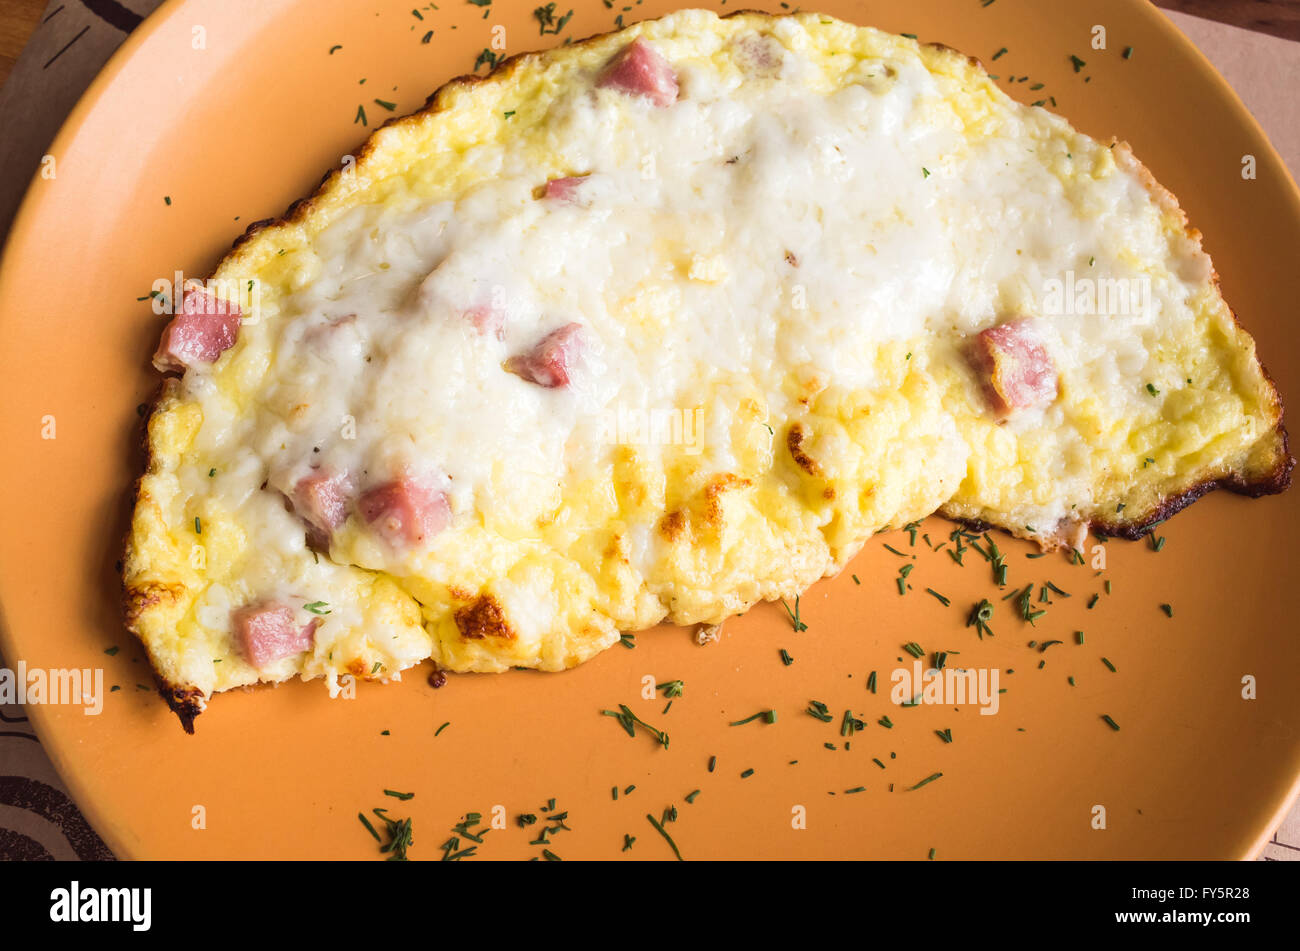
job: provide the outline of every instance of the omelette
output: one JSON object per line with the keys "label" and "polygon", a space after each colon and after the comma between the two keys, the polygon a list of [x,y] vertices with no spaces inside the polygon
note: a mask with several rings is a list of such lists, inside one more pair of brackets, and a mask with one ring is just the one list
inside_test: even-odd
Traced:
{"label": "omelette", "polygon": [[147,455],[123,562],[127,625],[145,644],[164,694],[188,731],[214,693],[261,682],[322,678],[333,696],[356,680],[390,681],[426,660],[449,672],[569,668],[657,622],[713,626],[761,601],[792,597],[843,568],[873,534],[934,514],[998,527],[1049,549],[1080,547],[1088,531],[1133,538],[1215,486],[1258,496],[1286,488],[1291,467],[1279,396],[1221,293],[1198,232],[1123,142],[1098,143],[1046,110],[1013,102],[973,59],[947,48],[813,14],[725,16],[691,9],[557,49],[510,58],[487,77],[451,81],[418,113],[389,123],[282,219],[250,227],[208,280],[176,288],[154,363],[166,376],[147,426]]}

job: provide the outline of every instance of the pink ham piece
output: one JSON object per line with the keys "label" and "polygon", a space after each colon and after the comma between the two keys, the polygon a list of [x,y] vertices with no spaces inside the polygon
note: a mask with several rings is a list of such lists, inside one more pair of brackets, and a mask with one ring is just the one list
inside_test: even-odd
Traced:
{"label": "pink ham piece", "polygon": [[479,334],[495,336],[499,340],[504,340],[505,333],[506,315],[504,311],[489,304],[483,304],[474,306],[465,311],[463,316],[468,320]]}
{"label": "pink ham piece", "polygon": [[976,336],[971,349],[971,361],[978,374],[995,411],[1004,417],[1015,411],[1049,403],[1056,398],[1058,387],[1056,369],[1049,355],[1038,338],[1029,320],[1015,320],[986,329]]}
{"label": "pink ham piece", "polygon": [[222,353],[234,346],[238,336],[241,314],[237,305],[215,297],[198,285],[185,288],[180,314],[176,315],[164,330],[153,360],[155,367],[162,372],[182,371],[188,367],[215,362]]}
{"label": "pink ham piece", "polygon": [[260,669],[278,660],[301,653],[312,647],[318,620],[303,626],[298,625],[292,608],[278,602],[244,607],[236,612],[233,619],[235,639],[243,655],[251,665]]}
{"label": "pink ham piece", "polygon": [[411,478],[402,477],[371,489],[361,496],[357,506],[361,515],[374,531],[392,547],[398,551],[422,546],[451,523],[451,511],[445,494]]}
{"label": "pink ham piece", "polygon": [[325,469],[318,469],[299,480],[294,489],[292,499],[294,510],[309,526],[309,542],[316,548],[328,551],[330,535],[347,520],[348,506],[353,490],[351,481],[347,474]]}
{"label": "pink ham piece", "polygon": [[579,197],[579,188],[586,180],[586,176],[575,176],[558,178],[549,180],[544,187],[543,194],[544,198],[567,203],[575,203]]}
{"label": "pink ham piece", "polygon": [[613,89],[630,95],[645,96],[657,107],[671,106],[678,98],[679,88],[673,69],[665,58],[649,43],[639,36],[611,60],[604,70],[598,82],[598,86]]}
{"label": "pink ham piece", "polygon": [[511,357],[506,364],[507,370],[531,382],[550,389],[569,385],[571,372],[583,347],[583,329],[579,323],[569,323],[552,332],[526,353]]}

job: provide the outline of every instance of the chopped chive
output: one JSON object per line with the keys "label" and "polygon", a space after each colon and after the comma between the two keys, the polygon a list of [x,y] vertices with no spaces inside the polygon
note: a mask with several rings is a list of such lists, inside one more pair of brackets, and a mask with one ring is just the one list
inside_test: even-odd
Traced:
{"label": "chopped chive", "polygon": [[790,666],[793,662],[793,658],[786,649],[782,648],[779,653],[783,664],[786,666]]}
{"label": "chopped chive", "polygon": [[915,785],[910,787],[908,791],[913,791],[922,787],[942,777],[942,772],[936,772],[922,780]]}
{"label": "chopped chive", "polygon": [[684,797],[685,801],[689,804],[693,804],[696,799],[702,790],[696,789]]}
{"label": "chopped chive", "polygon": [[740,778],[747,778],[753,775],[755,771],[753,768],[748,768],[740,774]]}
{"label": "chopped chive", "polygon": [[679,679],[662,683],[656,685],[656,690],[663,690],[666,698],[675,698],[683,695],[684,687],[684,681]]}
{"label": "chopped chive", "polygon": [[793,627],[796,632],[801,632],[807,630],[807,625],[800,619],[800,597],[796,594],[795,601],[795,607],[792,611],[784,598],[781,598],[781,603],[786,610]]}
{"label": "chopped chive", "polygon": [[873,670],[869,675],[867,681],[867,689],[874,694],[877,692],[877,672]]}
{"label": "chopped chive", "polygon": [[434,736],[436,737],[445,729],[450,725],[450,721],[445,722],[435,731]]}
{"label": "chopped chive", "polygon": [[668,843],[679,862],[684,860],[677,846],[672,838],[660,822],[655,819],[652,814],[646,814],[646,818],[650,823]]}
{"label": "chopped chive", "polygon": [[926,592],[930,594],[942,603],[945,607],[950,605],[951,603],[948,598],[931,588],[925,588]]}
{"label": "chopped chive", "polygon": [[385,795],[404,801],[414,798],[415,794],[413,793],[405,793],[387,789],[382,790]]}
{"label": "chopped chive", "polygon": [[630,736],[635,737],[635,727],[639,725],[649,733],[666,749],[669,745],[669,738],[667,733],[656,728],[637,717],[625,704],[619,704],[619,712],[602,710],[601,714],[615,718]]}
{"label": "chopped chive", "polygon": [[362,812],[358,812],[358,817],[361,822],[377,842],[383,843],[381,838],[371,823]]}
{"label": "chopped chive", "polygon": [[811,700],[806,711],[809,715],[823,722],[829,722],[834,718],[829,714],[827,705],[817,700]]}
{"label": "chopped chive", "polygon": [[1111,661],[1107,657],[1102,657],[1101,660],[1104,665],[1112,672],[1117,672],[1115,667]]}
{"label": "chopped chive", "polygon": [[1166,603],[1160,605],[1161,610],[1165,612],[1168,617],[1172,618],[1173,614],[1173,609],[1171,605]]}
{"label": "chopped chive", "polygon": [[1115,731],[1119,731],[1120,729],[1119,725],[1108,715],[1102,715],[1102,719]]}

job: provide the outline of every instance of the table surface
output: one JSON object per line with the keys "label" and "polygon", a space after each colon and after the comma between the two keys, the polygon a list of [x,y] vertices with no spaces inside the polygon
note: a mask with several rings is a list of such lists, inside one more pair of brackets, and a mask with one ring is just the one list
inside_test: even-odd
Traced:
{"label": "table surface", "polygon": [[[1279,84],[1278,76],[1300,77],[1300,0],[1154,0],[1225,76],[1270,135],[1295,177],[1300,180],[1300,104],[1291,93],[1295,79]],[[0,858],[40,857],[29,849],[35,847],[56,858],[112,858],[66,796],[37,742],[13,743],[12,739],[35,740],[19,708],[0,709],[0,785],[16,783],[28,791],[15,796],[0,795]],[[43,79],[23,75],[23,89],[5,86],[31,36],[42,23],[60,16],[72,18],[105,6],[85,0],[0,0],[0,114],[9,104],[11,114],[0,120],[23,119],[24,109],[12,109],[13,100],[49,102],[60,114],[45,117],[35,136],[50,138],[80,89],[62,90],[61,98],[33,97]],[[1259,857],[1268,860],[1300,860],[1300,806],[1299,802]],[[31,170],[9,166],[0,170],[0,205],[0,238],[7,231],[8,221]],[[109,3],[128,26],[157,4],[157,0],[130,0]],[[86,29],[37,52],[47,60],[35,68],[41,72],[80,39]],[[11,135],[10,149],[0,148],[0,165],[18,165],[23,157],[12,140],[22,137],[20,129]],[[92,39],[86,45],[96,44],[94,70],[120,38]],[[28,151],[43,149],[48,142],[28,143]],[[26,62],[27,74],[36,72]]]}

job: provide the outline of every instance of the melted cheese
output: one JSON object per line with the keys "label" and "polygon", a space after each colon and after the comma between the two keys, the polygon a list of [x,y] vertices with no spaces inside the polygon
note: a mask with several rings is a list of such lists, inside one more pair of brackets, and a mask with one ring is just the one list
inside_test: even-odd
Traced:
{"label": "melted cheese", "polygon": [[[691,10],[517,69],[503,80],[445,94],[442,113],[380,131],[363,165],[343,175],[306,221],[267,230],[224,263],[218,278],[259,281],[263,303],[234,350],[210,368],[191,369],[159,417],[189,413],[186,435],[154,435],[165,465],[148,492],[177,560],[187,559],[186,525],[202,517],[206,566],[181,572],[188,593],[162,651],[185,652],[176,669],[204,690],[293,675],[391,675],[427,656],[456,671],[569,666],[657,620],[715,623],[760,599],[791,595],[844,565],[872,533],[936,511],[988,519],[1047,543],[1126,500],[1136,505],[1192,472],[1238,464],[1275,422],[1253,352],[1213,288],[1208,260],[1126,154],[1085,137],[1045,110],[1016,105],[959,55],[815,16],[726,19]],[[282,498],[315,465],[348,472],[364,487],[408,470],[446,490],[453,525],[421,550],[391,550],[355,514],[335,536],[328,558],[314,556]],[[1000,422],[990,411],[963,350],[971,334],[1012,317],[1032,317],[1061,381],[1058,399]],[[267,598],[329,603],[312,653],[258,673],[231,649],[230,611]],[[676,69],[682,96],[669,108],[595,85],[604,62],[634,35],[645,35]],[[569,321],[582,324],[587,345],[567,387],[547,390],[503,369],[505,361]],[[504,611],[511,637],[464,637],[454,613],[486,594]],[[487,304],[505,311],[504,338],[478,332],[465,312]],[[537,196],[548,178],[586,175],[573,204]],[[1101,285],[1135,293],[1075,314],[1083,290]]]}

